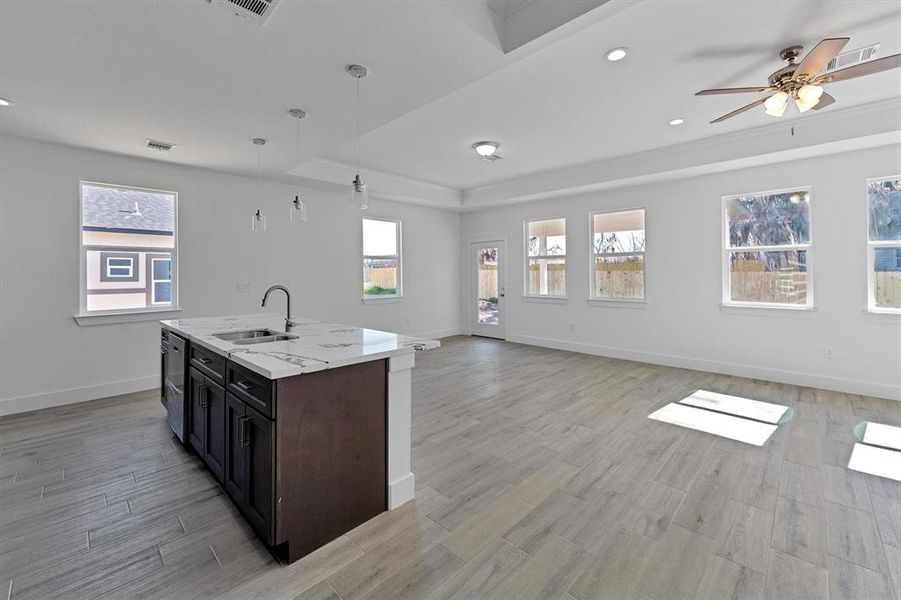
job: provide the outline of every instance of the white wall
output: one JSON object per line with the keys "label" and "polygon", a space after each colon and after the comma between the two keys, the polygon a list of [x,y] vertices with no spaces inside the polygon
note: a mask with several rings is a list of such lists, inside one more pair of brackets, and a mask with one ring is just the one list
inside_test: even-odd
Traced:
{"label": "white wall", "polygon": [[[866,208],[865,179],[901,174],[901,146],[895,145],[685,179],[547,200],[464,214],[462,236],[463,277],[462,304],[464,329],[471,319],[470,242],[505,238],[507,242],[507,339],[598,354],[901,399],[901,316],[866,314]],[[810,312],[722,308],[721,197],[725,195],[812,185],[812,255],[816,309]],[[589,306],[588,212],[631,207],[647,208],[647,305]],[[523,220],[528,218],[566,216],[568,235],[567,302],[562,304],[523,301]],[[823,357],[826,346],[836,350],[834,360]]]}
{"label": "white wall", "polygon": [[[299,227],[288,222],[290,203],[298,189],[292,186],[163,163],[0,137],[0,414],[154,387],[159,372],[158,325],[154,321],[85,327],[79,327],[71,317],[78,309],[79,271],[79,179],[177,191],[179,195],[179,256],[181,317],[258,312],[263,291],[271,284],[282,283],[292,290],[293,314],[399,332],[440,336],[459,332],[460,215],[454,212],[374,200],[366,213],[348,207],[344,194],[312,189],[300,189],[309,206],[310,222]],[[404,298],[401,302],[374,305],[361,303],[361,220],[363,214],[403,219]],[[258,204],[269,217],[269,230],[263,234],[250,232],[251,214]],[[283,296],[277,294],[267,310],[283,311]],[[236,281],[250,281],[249,293],[236,293]]]}

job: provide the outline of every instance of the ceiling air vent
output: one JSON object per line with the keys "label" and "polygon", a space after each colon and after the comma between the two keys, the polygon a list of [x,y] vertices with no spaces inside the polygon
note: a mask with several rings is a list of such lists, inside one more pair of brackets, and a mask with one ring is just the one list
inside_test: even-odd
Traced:
{"label": "ceiling air vent", "polygon": [[262,25],[275,9],[280,0],[208,0],[212,4],[217,4],[226,8],[237,16],[251,18],[256,20]]}
{"label": "ceiling air vent", "polygon": [[145,140],[145,147],[160,151],[171,151],[175,145],[171,143],[157,140],[149,139],[149,138]]}
{"label": "ceiling air vent", "polygon": [[877,54],[880,44],[877,43],[866,47],[842,53],[838,55],[829,62],[823,72],[827,73],[872,59]]}

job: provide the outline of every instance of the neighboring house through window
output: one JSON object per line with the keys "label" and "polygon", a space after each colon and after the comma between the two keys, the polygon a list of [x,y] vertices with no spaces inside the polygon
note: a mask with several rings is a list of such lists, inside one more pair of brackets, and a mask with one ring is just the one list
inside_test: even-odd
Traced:
{"label": "neighboring house through window", "polygon": [[525,296],[566,297],[566,218],[539,219],[525,222],[525,235],[526,257],[525,265],[526,281]]}
{"label": "neighboring house through window", "polygon": [[872,311],[901,313],[901,177],[873,179],[867,182],[868,228],[868,309]]}
{"label": "neighboring house through window", "polygon": [[602,300],[639,301],[645,299],[645,256],[646,248],[645,209],[633,209],[624,211],[596,212],[590,215],[591,227],[592,261],[590,289],[591,299]]}
{"label": "neighboring house through window", "polygon": [[177,245],[176,227],[177,193],[88,182],[82,182],[80,187],[81,205],[81,260],[82,268],[80,314],[136,312],[177,306],[175,268]]}
{"label": "neighboring house through window", "polygon": [[363,281],[362,290],[364,298],[386,298],[402,296],[401,229],[401,222],[397,220],[374,218],[362,218],[363,261]]}
{"label": "neighboring house through window", "polygon": [[813,303],[811,268],[810,188],[796,188],[789,190],[740,195],[723,198],[724,239],[723,268],[723,304],[784,307],[811,307]]}

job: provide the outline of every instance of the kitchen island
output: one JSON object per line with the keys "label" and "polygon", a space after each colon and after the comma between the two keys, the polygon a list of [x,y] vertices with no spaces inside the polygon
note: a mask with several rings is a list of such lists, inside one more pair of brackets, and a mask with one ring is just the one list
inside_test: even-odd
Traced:
{"label": "kitchen island", "polygon": [[439,347],[439,342],[351,326],[297,318],[289,331],[284,318],[274,313],[161,321],[162,399],[172,429],[186,446],[195,450],[265,543],[284,561],[293,562],[383,511],[393,509],[414,498],[414,479],[411,469],[411,375],[415,352]]}

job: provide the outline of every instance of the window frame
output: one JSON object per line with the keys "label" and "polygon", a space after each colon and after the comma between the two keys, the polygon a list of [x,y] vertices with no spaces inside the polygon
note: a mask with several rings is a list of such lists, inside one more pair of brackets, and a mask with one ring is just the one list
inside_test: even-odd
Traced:
{"label": "window frame", "polygon": [[[523,222],[523,272],[524,276],[522,298],[528,300],[537,300],[560,301],[568,299],[569,287],[566,282],[569,265],[568,256],[569,240],[567,218],[559,215],[544,217],[526,217]],[[533,294],[529,292],[529,260],[534,259],[563,259],[564,265],[564,284],[566,292],[564,295],[540,294]],[[533,222],[548,221],[563,220],[564,228],[564,237],[566,241],[566,251],[561,255],[539,254],[535,256],[529,255],[529,225]]]}
{"label": "window frame", "polygon": [[869,195],[867,189],[870,183],[890,180],[901,179],[901,175],[867,178],[864,184],[864,208],[866,212],[866,226],[867,262],[866,269],[867,289],[866,312],[877,314],[901,315],[901,308],[883,307],[877,306],[875,302],[875,249],[880,248],[895,248],[901,250],[901,240],[870,240],[870,218]]}
{"label": "window frame", "polygon": [[[815,310],[813,277],[814,263],[814,228],[813,185],[803,185],[763,191],[734,194],[721,197],[720,208],[721,230],[722,291],[721,306],[725,307],[788,310]],[[800,192],[808,194],[808,242],[804,244],[773,245],[732,248],[730,245],[729,224],[726,210],[728,201],[738,198],[781,194],[790,192]],[[805,273],[806,289],[806,302],[802,304],[794,304],[775,302],[732,301],[731,296],[731,280],[730,257],[735,252],[777,252],[802,250],[806,252],[806,269]]]}
{"label": "window frame", "polygon": [[[398,301],[403,298],[404,289],[403,284],[403,251],[402,220],[397,218],[371,216],[367,215],[362,217],[360,223],[361,259],[361,268],[367,259],[396,259],[397,263],[397,272],[396,276],[397,284],[397,292],[394,294],[389,294],[369,295],[361,290],[361,298],[364,303],[372,303]],[[397,255],[368,255],[364,254],[365,244],[363,222],[367,220],[395,223],[396,247]]]}
{"label": "window frame", "polygon": [[[127,280],[133,278],[134,272],[134,259],[131,257],[108,257],[106,260],[106,272],[105,277],[109,279],[120,280]],[[111,269],[121,269],[124,268],[128,268],[128,274],[120,275],[111,273]],[[110,263],[115,260],[121,260],[128,261],[127,267],[124,265],[111,265]]]}
{"label": "window frame", "polygon": [[[141,320],[141,314],[175,312],[181,310],[178,300],[178,192],[175,191],[87,180],[79,180],[78,185],[78,193],[77,244],[79,259],[79,287],[78,310],[74,317],[79,325],[103,324]],[[173,247],[165,250],[170,254],[171,302],[166,305],[151,305],[140,308],[129,308],[87,311],[87,250],[83,242],[84,186],[113,188],[169,195],[173,196]],[[133,261],[133,275],[137,274],[139,267],[138,261]],[[106,273],[106,265],[101,265],[101,273]],[[125,281],[125,278],[113,277],[114,281]],[[153,276],[150,272],[147,277]]]}
{"label": "window frame", "polygon": [[[635,206],[631,207],[590,211],[588,215],[589,244],[589,302],[612,303],[647,304],[647,257],[648,245],[647,224],[647,210],[645,206]],[[636,211],[641,210],[643,215],[645,238],[645,248],[644,252],[612,253],[596,253],[594,246],[594,220],[596,215]],[[603,256],[613,257],[622,256],[638,256],[642,256],[642,282],[643,294],[641,298],[622,298],[602,297],[595,294],[596,284],[596,276],[595,263],[596,257]]]}
{"label": "window frame", "polygon": [[[157,306],[171,304],[171,289],[172,279],[171,258],[165,257],[157,257],[149,256],[150,267],[148,275],[150,286],[151,306]],[[156,283],[163,283],[165,282],[170,283],[170,300],[166,302],[157,302],[156,297]],[[154,263],[158,261],[164,261],[169,262],[169,279],[155,279],[155,267]]]}

